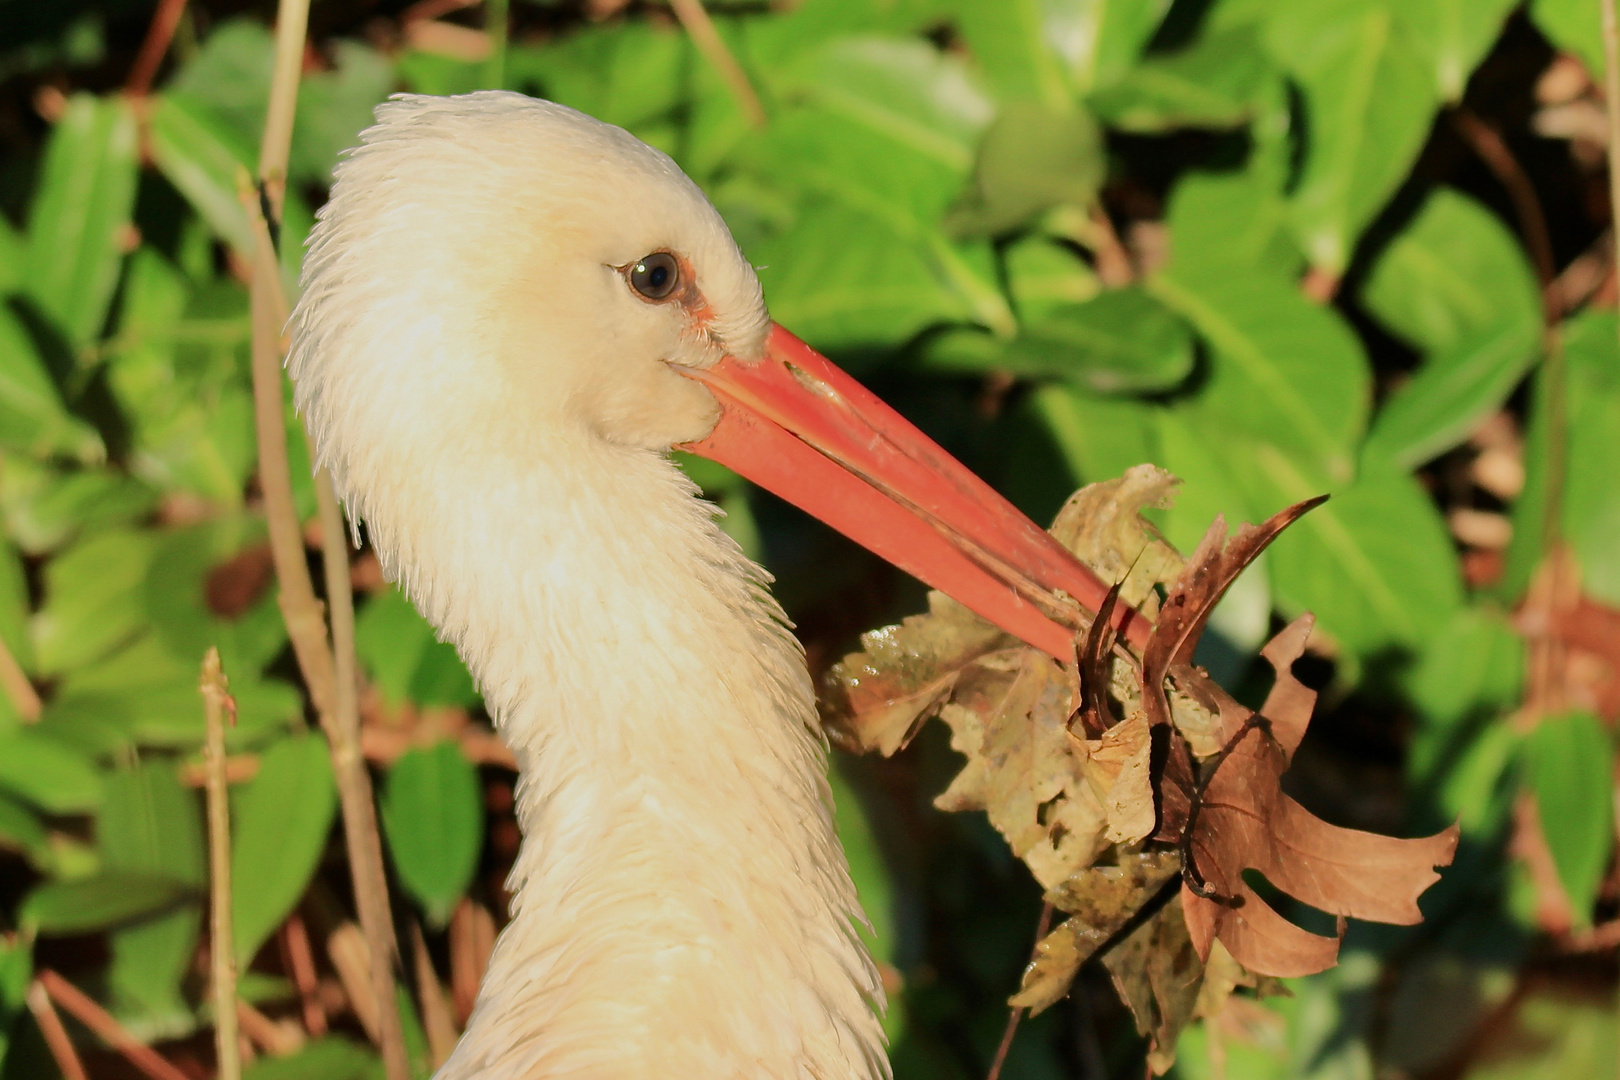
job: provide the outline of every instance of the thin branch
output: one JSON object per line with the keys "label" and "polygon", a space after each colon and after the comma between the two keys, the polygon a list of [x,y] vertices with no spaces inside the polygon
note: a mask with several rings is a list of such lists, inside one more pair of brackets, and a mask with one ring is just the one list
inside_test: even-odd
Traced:
{"label": "thin branch", "polygon": [[150,1080],[191,1080],[183,1072],[133,1036],[123,1025],[97,1003],[54,971],[44,968],[37,977],[52,1002],[67,1011],[120,1054]]}
{"label": "thin branch", "polygon": [[295,913],[287,919],[282,928],[281,939],[285,964],[300,997],[304,1028],[313,1039],[324,1036],[328,1029],[326,1012],[321,1000],[312,947],[307,928],[301,916]]}
{"label": "thin branch", "polygon": [[433,1068],[439,1068],[454,1049],[458,1034],[444,991],[435,971],[420,924],[413,920],[411,927],[415,974],[423,1024],[428,1041]]}
{"label": "thin branch", "polygon": [[25,723],[32,723],[38,720],[42,711],[42,702],[30,679],[4,641],[0,638],[0,688],[14,709]]}
{"label": "thin branch", "polygon": [[1620,22],[1617,18],[1615,0],[1600,0],[1605,60],[1604,84],[1608,133],[1608,153],[1611,207],[1611,234],[1616,250],[1620,250],[1620,215]]}
{"label": "thin branch", "polygon": [[669,0],[670,6],[699,51],[722,78],[752,127],[759,128],[766,125],[767,114],[746,73],[719,34],[701,0]]}
{"label": "thin branch", "polygon": [[27,1003],[32,1013],[56,1064],[64,1080],[88,1080],[88,1075],[66,1029],[42,984],[36,979],[29,987],[26,997]]}
{"label": "thin branch", "polygon": [[[1013,1007],[1011,1011],[999,1045],[985,1080],[998,1080],[1010,1050],[1017,1029],[1026,1010],[1022,1007]],[[1039,943],[1047,936],[1055,911],[1054,905],[1047,901],[1043,906],[1037,923],[1034,946],[1032,947],[1030,963],[1034,962],[1038,954]]]}
{"label": "thin branch", "polygon": [[[1533,184],[1498,130],[1467,109],[1457,108],[1451,113],[1454,126],[1502,185],[1513,203],[1526,244],[1529,249],[1544,297],[1555,277],[1556,267],[1547,221]],[[1557,316],[1549,312],[1549,320]]]}
{"label": "thin branch", "polygon": [[127,81],[125,90],[129,97],[137,99],[146,97],[178,26],[186,5],[186,0],[160,0]]}
{"label": "thin branch", "polygon": [[322,538],[324,569],[334,647],[334,706],[328,733],[338,785],[350,795],[341,800],[346,836],[350,838],[350,855],[356,904],[367,945],[373,991],[380,1005],[380,1031],[386,1056],[397,1045],[400,1068],[408,1069],[400,1017],[395,1002],[396,933],[388,898],[379,831],[370,779],[361,747],[358,701],[358,682],[353,603],[349,577],[348,537],[327,470],[316,472],[315,483]]}
{"label": "thin branch", "polygon": [[200,683],[206,718],[207,811],[210,863],[211,959],[218,1080],[240,1080],[242,1066],[236,1000],[237,977],[232,916],[229,809],[226,772],[225,725],[227,714],[234,720],[235,704],[229,693],[217,648],[211,648],[204,659]]}
{"label": "thin branch", "polygon": [[[268,219],[280,217],[285,191],[286,169],[307,25],[309,0],[281,0],[277,19],[276,50],[256,196],[246,200],[255,235],[252,268],[252,362],[260,478],[284,619],[330,749],[339,793],[356,907],[370,947],[371,983],[379,1001],[377,1035],[389,1080],[408,1080],[409,1066],[394,990],[396,952],[370,780],[358,746],[357,722],[346,723],[341,709],[337,663],[327,642],[326,627],[307,567],[288,465],[280,343],[286,308]],[[316,480],[323,518],[336,511],[329,484]],[[340,607],[348,604],[347,577],[333,600]]]}

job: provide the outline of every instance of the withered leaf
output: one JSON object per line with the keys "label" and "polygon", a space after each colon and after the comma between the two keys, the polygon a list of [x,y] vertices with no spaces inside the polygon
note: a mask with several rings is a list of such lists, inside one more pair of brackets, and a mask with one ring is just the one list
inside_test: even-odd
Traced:
{"label": "withered leaf", "polygon": [[1422,921],[1417,899],[1439,877],[1434,868],[1450,864],[1459,837],[1455,826],[1428,838],[1404,840],[1331,825],[1314,816],[1281,791],[1280,780],[1308,725],[1315,694],[1292,677],[1291,666],[1302,653],[1312,625],[1309,615],[1282,631],[1262,652],[1278,674],[1262,711],[1238,730],[1194,807],[1184,848],[1190,856],[1181,895],[1188,931],[1201,956],[1207,957],[1217,937],[1242,966],[1257,973],[1282,977],[1315,973],[1335,963],[1339,939],[1309,933],[1283,918],[1243,881],[1244,870],[1256,869],[1281,891],[1333,915],[1406,925]]}
{"label": "withered leaf", "polygon": [[1047,893],[1048,902],[1072,915],[1037,944],[1033,959],[1024,974],[1019,992],[1009,1000],[1013,1007],[1025,1007],[1037,1014],[1066,995],[1081,965],[1101,948],[1168,884],[1181,870],[1178,852],[1157,850],[1121,853],[1118,865],[1089,867],[1077,872]]}
{"label": "withered leaf", "polygon": [[969,760],[935,805],[947,811],[982,810],[1043,885],[1049,888],[1094,859],[1106,844],[1102,838],[1106,817],[1102,801],[1083,772],[1084,746],[1069,737],[1066,724],[1073,708],[1074,685],[1067,670],[1036,650],[1022,647],[985,656],[962,672],[951,700],[939,713],[952,729],[952,746]]}
{"label": "withered leaf", "polygon": [[1103,961],[1121,997],[1133,1014],[1138,1031],[1149,1038],[1148,1064],[1155,1074],[1162,1074],[1173,1064],[1176,1044],[1182,1029],[1194,1016],[1205,974],[1205,963],[1189,935],[1180,905],[1184,893],[1165,905],[1104,955]]}
{"label": "withered leaf", "polygon": [[1105,839],[1112,843],[1133,843],[1146,837],[1154,831],[1157,817],[1150,771],[1151,731],[1144,712],[1137,710],[1125,720],[1104,732],[1100,739],[1084,741],[1087,754],[1083,770],[1102,800],[1106,817]]}
{"label": "withered leaf", "polygon": [[1121,582],[1121,595],[1126,605],[1143,608],[1151,617],[1155,600],[1154,584],[1175,579],[1182,566],[1182,558],[1140,514],[1144,509],[1167,507],[1178,480],[1170,473],[1149,463],[1130,467],[1119,479],[1090,484],[1074,494],[1057,514],[1050,532],[1104,581]]}
{"label": "withered leaf", "polygon": [[881,628],[862,635],[862,651],[845,657],[828,672],[818,699],[823,723],[838,745],[855,752],[879,751],[887,757],[906,745],[922,722],[948,697],[962,668],[987,652],[1006,647],[1013,639],[963,606],[935,590],[928,593],[929,613],[906,618],[900,625]]}
{"label": "withered leaf", "polygon": [[[1179,667],[1194,675],[1189,666],[1194,650],[1210,615],[1234,580],[1292,522],[1327,499],[1323,496],[1288,507],[1258,526],[1243,525],[1228,544],[1224,519],[1217,516],[1169,591],[1143,654],[1142,669],[1145,708],[1152,723],[1172,724],[1171,705],[1165,690],[1165,678]],[[1207,708],[1228,717],[1236,704],[1209,680],[1196,677],[1179,680]],[[1229,739],[1236,726],[1231,725],[1225,736]]]}

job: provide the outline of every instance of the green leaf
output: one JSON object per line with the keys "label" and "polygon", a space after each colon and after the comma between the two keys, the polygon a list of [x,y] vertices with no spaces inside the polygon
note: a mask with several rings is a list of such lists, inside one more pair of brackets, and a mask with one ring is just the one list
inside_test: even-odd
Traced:
{"label": "green leaf", "polygon": [[1301,86],[1308,114],[1308,141],[1302,175],[1292,201],[1295,227],[1312,264],[1335,275],[1344,271],[1357,238],[1406,175],[1426,137],[1438,101],[1430,74],[1396,26],[1392,10],[1376,0],[1320,0],[1311,4],[1285,6],[1269,21],[1268,44],[1275,59],[1290,70]]}
{"label": "green leaf", "polygon": [[[679,105],[690,84],[690,66],[695,60],[687,37],[678,26],[637,19],[609,25],[586,26],[537,47],[513,47],[508,52],[507,75],[512,86],[532,86],[545,97],[580,110],[606,122],[630,128],[670,115]],[[436,63],[441,80],[455,71],[441,58]],[[419,78],[425,69],[419,60],[413,67]]]}
{"label": "green leaf", "polygon": [[62,743],[31,728],[0,735],[0,791],[6,791],[52,814],[72,814],[93,810],[100,804],[103,793],[102,777],[88,758]]}
{"label": "green leaf", "polygon": [[1541,326],[1542,307],[1535,277],[1518,241],[1493,213],[1468,196],[1442,187],[1430,194],[1416,216],[1379,257],[1360,292],[1361,304],[1390,330],[1418,349],[1436,352],[1455,348],[1480,332],[1505,326],[1516,332]]}
{"label": "green leaf", "polygon": [[187,95],[233,130],[244,145],[256,149],[263,127],[273,64],[274,38],[264,23],[252,18],[240,17],[220,22],[168,84],[167,91]]}
{"label": "green leaf", "polygon": [[146,620],[139,595],[157,548],[157,533],[120,528],[99,532],[79,542],[52,560],[45,569],[45,602],[34,618],[33,635],[40,673],[55,676],[105,655],[118,645],[130,640]]}
{"label": "green leaf", "polygon": [[233,877],[232,913],[237,964],[245,967],[304,894],[324,851],[338,801],[326,744],[314,735],[281,740],[262,754],[259,771],[233,801],[232,873]]}
{"label": "green leaf", "polygon": [[38,458],[64,454],[92,464],[106,456],[101,438],[95,429],[68,411],[27,329],[11,310],[0,305],[0,446]]}
{"label": "green leaf", "polygon": [[39,869],[47,869],[49,865],[49,838],[46,825],[32,809],[6,795],[0,794],[0,848],[17,852],[26,856],[31,864]]}
{"label": "green leaf", "polygon": [[380,1061],[369,1048],[342,1036],[328,1036],[310,1042],[297,1052],[285,1057],[262,1057],[242,1068],[242,1080],[372,1080],[380,1074]]}
{"label": "green leaf", "polygon": [[[1410,475],[1372,470],[1296,523],[1268,549],[1273,584],[1284,610],[1315,612],[1321,629],[1363,658],[1388,651],[1417,652],[1444,628],[1463,600],[1457,556],[1440,515],[1426,491]],[[1267,514],[1322,492],[1280,450],[1258,442],[1243,453],[1249,461],[1242,478],[1252,504]]]}
{"label": "green leaf", "polygon": [[1110,84],[1134,64],[1170,5],[1168,0],[1021,0],[995,4],[957,2],[958,29],[984,73],[1003,100],[1036,100],[1053,107],[1062,107],[1072,95]]}
{"label": "green leaf", "polygon": [[1537,358],[1540,340],[1539,327],[1533,323],[1507,324],[1483,331],[1428,359],[1413,379],[1398,389],[1379,411],[1363,449],[1364,461],[1389,463],[1406,470],[1413,469],[1465,441],[1481,421],[1501,407]]}
{"label": "green leaf", "polygon": [[1181,276],[1220,276],[1234,271],[1260,268],[1286,279],[1294,279],[1302,261],[1290,230],[1288,208],[1277,185],[1260,170],[1229,173],[1192,173],[1184,177],[1173,190],[1167,219],[1173,269]]}
{"label": "green leaf", "polygon": [[57,549],[87,529],[129,521],[150,512],[159,497],[157,491],[113,469],[62,470],[17,457],[0,455],[0,466],[5,470],[5,483],[0,485],[0,510],[8,534],[24,552],[37,556]]}
{"label": "green leaf", "polygon": [[1519,4],[1517,0],[1421,0],[1414,3],[1403,3],[1393,8],[1399,24],[1430,71],[1438,96],[1447,103],[1460,100],[1470,75],[1500,35],[1505,20]]}
{"label": "green leaf", "polygon": [[105,871],[88,878],[70,881],[48,882],[36,887],[23,901],[18,913],[21,924],[41,934],[62,936],[105,931],[162,913],[195,896],[193,887],[169,879],[119,871]]}
{"label": "green leaf", "polygon": [[164,94],[151,104],[149,126],[152,154],[159,169],[205,221],[216,236],[241,254],[253,251],[254,236],[248,213],[238,194],[240,183],[248,176],[255,154],[252,142],[214,114],[200,101],[180,90]]}
{"label": "green leaf", "polygon": [[391,856],[403,886],[424,908],[431,924],[442,927],[473,877],[483,839],[483,812],[477,773],[454,742],[444,741],[433,746],[408,750],[388,769],[379,806]]}
{"label": "green leaf", "polygon": [[1224,425],[1285,448],[1317,492],[1347,481],[1352,473],[1351,448],[1363,430],[1368,410],[1370,371],[1358,338],[1336,313],[1308,302],[1290,282],[1266,271],[1194,265],[1189,271],[1176,262],[1149,282],[1149,291],[1191,321],[1214,350],[1209,381],[1203,392],[1204,407]]}
{"label": "green leaf", "polygon": [[396,88],[396,76],[390,59],[370,47],[354,41],[340,40],[332,47],[333,68],[305,75],[300,82],[288,169],[290,178],[327,186],[340,154],[358,143],[359,132],[374,122],[373,109]]}
{"label": "green leaf", "polygon": [[1000,366],[1014,373],[1062,378],[1099,393],[1159,391],[1175,387],[1190,373],[1194,360],[1192,335],[1184,322],[1138,286],[1108,291],[1083,304],[1054,309],[1026,325],[1008,346]]}
{"label": "green leaf", "polygon": [[1012,101],[1003,106],[979,143],[970,190],[945,220],[947,228],[956,235],[992,235],[1013,229],[1056,205],[1089,206],[1104,176],[1106,163],[1100,128],[1088,113],[1072,109],[1057,110],[1035,103]]}
{"label": "green leaf", "polygon": [[1151,407],[1128,397],[1100,397],[1070,386],[1050,385],[1038,388],[1028,398],[1034,415],[1068,467],[1067,488],[1071,491],[1079,485],[1117,478],[1131,466],[1159,459]]}
{"label": "green leaf", "polygon": [[0,216],[0,295],[8,295],[21,289],[27,275],[27,254],[25,238],[6,220]]}
{"label": "green leaf", "polygon": [[[207,880],[207,858],[197,794],[183,786],[173,765],[151,761],[110,774],[98,819],[97,839],[105,869],[160,877],[201,889]],[[177,1027],[191,1017],[181,989],[197,947],[201,926],[201,905],[195,903],[177,911],[120,929],[111,936],[112,959],[107,976],[116,1000],[160,1025],[166,1020]]]}
{"label": "green leaf", "polygon": [[1240,126],[1251,118],[1263,86],[1276,75],[1251,26],[1240,26],[1233,29],[1206,34],[1189,47],[1174,54],[1151,57],[1127,71],[1121,79],[1089,96],[1088,103],[1107,126],[1136,133],[1161,133],[1182,128],[1223,128]]}
{"label": "green leaf", "polygon": [[1596,81],[1601,82],[1605,68],[1600,6],[1585,0],[1534,0],[1529,6],[1530,15],[1537,28],[1558,48],[1576,54]]}
{"label": "green leaf", "polygon": [[356,638],[358,657],[391,705],[409,702],[420,705],[471,705],[479,699],[471,677],[452,645],[438,640],[435,630],[397,589],[391,588],[367,599],[357,619]]}
{"label": "green leaf", "polygon": [[1524,742],[1530,783],[1538,805],[1541,828],[1579,927],[1590,927],[1595,901],[1614,845],[1613,769],[1615,755],[1613,741],[1606,727],[1588,712],[1575,712],[1543,718]]}
{"label": "green leaf", "polygon": [[[71,742],[95,754],[111,756],[136,746],[171,749],[191,749],[200,745],[206,734],[194,673],[160,679],[136,680],[115,689],[86,689],[76,685],[65,688],[48,703],[41,724],[55,738]],[[302,718],[303,700],[296,688],[282,681],[243,676],[232,680],[232,692],[237,704],[237,723],[227,731],[227,745],[234,749],[248,748],[297,725]],[[138,656],[152,653],[139,642],[104,666],[97,665],[95,682],[107,682],[106,673],[115,667],[124,668]],[[165,665],[172,660],[167,653],[162,653]]]}
{"label": "green leaf", "polygon": [[117,284],[125,239],[133,208],[138,166],[136,124],[128,102],[121,95],[102,98],[80,93],[70,99],[48,142],[28,225],[28,271],[24,286],[75,349],[83,348],[99,336]]}
{"label": "green leaf", "polygon": [[1009,245],[1003,252],[1003,265],[1008,284],[1021,320],[1037,319],[1051,310],[1089,301],[1100,293],[1101,284],[1095,272],[1070,249],[1039,236],[1030,236]]}

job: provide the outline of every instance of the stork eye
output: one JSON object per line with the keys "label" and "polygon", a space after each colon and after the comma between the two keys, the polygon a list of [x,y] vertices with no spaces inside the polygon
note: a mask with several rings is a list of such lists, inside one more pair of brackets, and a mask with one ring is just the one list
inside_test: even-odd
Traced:
{"label": "stork eye", "polygon": [[646,256],[631,266],[628,273],[628,280],[635,291],[648,300],[660,301],[669,297],[679,285],[679,265],[674,256],[667,252],[656,252]]}

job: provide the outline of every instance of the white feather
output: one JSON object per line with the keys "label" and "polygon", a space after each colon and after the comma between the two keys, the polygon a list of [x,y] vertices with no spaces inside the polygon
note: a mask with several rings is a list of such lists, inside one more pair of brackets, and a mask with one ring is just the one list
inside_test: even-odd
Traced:
{"label": "white feather", "polygon": [[[300,409],[352,515],[364,520],[385,568],[468,663],[521,770],[516,813],[526,836],[510,878],[512,923],[501,934],[467,1031],[439,1075],[444,1080],[535,1080],[539,1078],[865,1080],[889,1075],[877,1016],[883,992],[852,927],[861,916],[831,819],[824,750],[801,650],[765,587],[766,578],[715,525],[714,512],[666,456],[671,443],[704,435],[715,420],[713,398],[664,362],[704,366],[725,353],[758,355],[768,323],[756,280],[713,207],[669,159],[620,130],[551,103],[487,91],[456,98],[399,97],[385,106],[345,163],[310,241],[289,363]],[[664,247],[688,258],[713,317],[702,333],[673,305],[650,305],[631,294],[616,268]]]}

